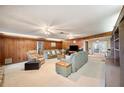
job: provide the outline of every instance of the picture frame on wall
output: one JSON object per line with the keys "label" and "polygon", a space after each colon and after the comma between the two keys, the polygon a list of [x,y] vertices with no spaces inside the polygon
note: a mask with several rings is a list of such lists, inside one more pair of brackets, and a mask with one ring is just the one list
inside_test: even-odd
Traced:
{"label": "picture frame on wall", "polygon": [[56,47],[56,43],[55,42],[51,42],[51,47]]}

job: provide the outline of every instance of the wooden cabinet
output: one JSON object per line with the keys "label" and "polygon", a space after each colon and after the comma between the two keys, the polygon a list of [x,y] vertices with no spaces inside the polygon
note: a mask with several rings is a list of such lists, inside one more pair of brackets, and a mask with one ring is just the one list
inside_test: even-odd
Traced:
{"label": "wooden cabinet", "polygon": [[114,29],[112,34],[111,41],[111,55],[113,59],[113,62],[115,65],[120,67],[120,86],[124,87],[124,7],[123,7],[121,12],[117,21]]}
{"label": "wooden cabinet", "polygon": [[120,32],[118,27],[117,26],[116,30],[113,31],[111,39],[111,53],[113,61],[114,64],[119,66],[120,64],[120,43],[119,45],[120,39],[119,34]]}
{"label": "wooden cabinet", "polygon": [[121,79],[120,77],[121,81],[121,86],[123,86],[124,88],[124,20],[120,23],[119,28],[119,30],[120,34],[119,32],[120,43],[119,41],[120,45],[120,71]]}

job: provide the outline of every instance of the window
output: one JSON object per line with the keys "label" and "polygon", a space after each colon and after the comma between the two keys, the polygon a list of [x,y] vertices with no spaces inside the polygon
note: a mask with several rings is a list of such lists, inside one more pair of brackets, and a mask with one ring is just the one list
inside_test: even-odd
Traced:
{"label": "window", "polygon": [[51,42],[51,47],[56,47],[56,43],[55,42]]}

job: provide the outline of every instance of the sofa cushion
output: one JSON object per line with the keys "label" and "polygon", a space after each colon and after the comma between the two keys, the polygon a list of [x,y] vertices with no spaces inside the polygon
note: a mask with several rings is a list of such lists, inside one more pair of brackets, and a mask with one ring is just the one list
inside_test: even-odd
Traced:
{"label": "sofa cushion", "polygon": [[56,55],[56,54],[55,50],[50,51],[52,52],[52,55]]}
{"label": "sofa cushion", "polygon": [[74,53],[69,56],[71,57],[67,59],[66,57],[66,62],[73,64],[72,65],[72,72],[75,72],[83,66],[88,60],[88,54],[86,52],[80,51],[81,52]]}
{"label": "sofa cushion", "polygon": [[47,59],[59,57],[57,56],[62,54],[64,58],[64,53],[60,52],[62,51],[58,49],[54,49],[52,50],[44,50],[44,57]]}
{"label": "sofa cushion", "polygon": [[57,55],[58,54],[60,54],[62,53],[58,50],[56,50]]}
{"label": "sofa cushion", "polygon": [[49,51],[47,51],[47,54],[50,55],[52,53]]}

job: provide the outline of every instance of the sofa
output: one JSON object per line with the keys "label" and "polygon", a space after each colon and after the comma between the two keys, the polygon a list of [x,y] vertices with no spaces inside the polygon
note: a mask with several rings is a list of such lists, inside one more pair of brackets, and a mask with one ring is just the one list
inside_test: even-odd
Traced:
{"label": "sofa", "polygon": [[72,66],[72,73],[73,73],[79,70],[88,60],[88,53],[87,53],[83,51],[78,51],[80,52],[76,52],[70,55],[71,56],[66,56],[65,60],[63,61],[70,63]]}
{"label": "sofa", "polygon": [[28,61],[30,62],[31,61],[35,62],[33,61],[38,62],[41,64],[44,64],[45,63],[45,59],[43,55],[38,54],[36,50],[31,50],[27,52]]}
{"label": "sofa", "polygon": [[51,50],[44,50],[44,56],[46,59],[57,58],[59,59],[60,57],[64,57],[65,53],[65,50],[63,49],[53,49]]}

